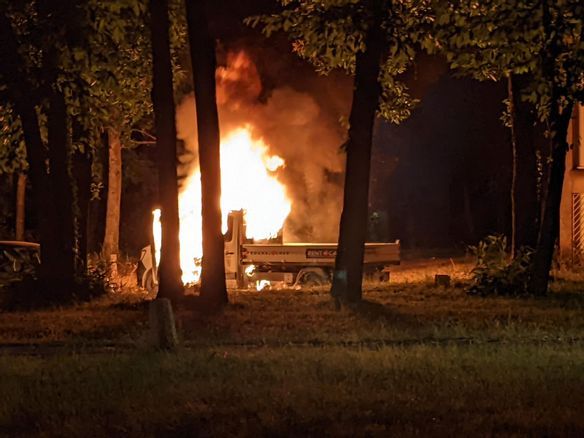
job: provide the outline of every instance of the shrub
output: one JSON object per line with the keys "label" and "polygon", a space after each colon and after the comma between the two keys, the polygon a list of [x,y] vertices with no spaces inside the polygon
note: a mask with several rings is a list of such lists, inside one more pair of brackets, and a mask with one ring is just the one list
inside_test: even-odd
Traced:
{"label": "shrub", "polygon": [[2,300],[1,307],[7,310],[28,310],[66,305],[89,301],[113,291],[114,287],[107,276],[107,272],[98,266],[89,269],[86,275],[76,277],[73,282],[56,279],[50,282],[42,281],[31,274],[19,281],[10,284],[1,289]]}
{"label": "shrub", "polygon": [[491,295],[523,295],[528,293],[529,268],[533,251],[529,248],[523,246],[511,260],[506,250],[507,246],[507,240],[505,236],[499,235],[489,235],[477,245],[469,248],[476,257],[476,264],[471,273],[473,283],[468,292],[474,295],[486,296]]}

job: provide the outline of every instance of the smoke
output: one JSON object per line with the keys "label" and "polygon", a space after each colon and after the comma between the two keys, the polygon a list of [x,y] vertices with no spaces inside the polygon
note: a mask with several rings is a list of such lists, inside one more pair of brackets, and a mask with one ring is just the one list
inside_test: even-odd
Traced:
{"label": "smoke", "polygon": [[[342,201],[342,188],[343,156],[339,151],[344,137],[337,120],[321,108],[312,96],[287,86],[274,89],[266,93],[262,86],[261,78],[255,65],[245,53],[241,52],[227,54],[226,66],[216,69],[217,97],[221,137],[239,127],[246,125],[251,126],[253,135],[264,140],[271,154],[281,156],[285,161],[285,166],[277,171],[277,177],[286,187],[288,196],[292,201],[292,210],[285,224],[284,237],[286,241],[336,241]],[[177,108],[177,137],[184,141],[185,149],[179,158],[179,176],[186,177],[198,168],[198,147],[194,95],[190,94],[184,98]]]}

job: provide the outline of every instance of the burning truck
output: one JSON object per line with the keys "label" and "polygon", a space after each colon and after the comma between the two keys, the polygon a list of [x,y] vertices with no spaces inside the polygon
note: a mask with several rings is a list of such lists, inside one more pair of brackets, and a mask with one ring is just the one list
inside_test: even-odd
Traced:
{"label": "burning truck", "polygon": [[[336,253],[336,243],[296,243],[310,241],[330,242],[336,240],[342,193],[343,158],[338,149],[344,134],[338,123],[338,116],[325,111],[312,96],[287,86],[277,87],[261,98],[263,86],[256,66],[244,52],[232,52],[227,55],[226,65],[216,70],[217,100],[221,131],[221,199],[222,221],[225,238],[225,263],[228,286],[263,288],[275,282],[289,286],[324,283],[330,279]],[[194,95],[188,95],[177,108],[177,138],[183,141],[184,151],[179,158],[178,174],[180,178],[179,199],[181,266],[183,284],[191,284],[199,282],[202,252],[201,186],[198,156],[198,141]],[[156,268],[160,259],[160,211],[154,211],[152,227],[153,243],[142,251],[138,283],[150,290],[156,287]],[[380,244],[367,244],[365,254],[365,269],[372,275],[387,276],[388,266],[399,262],[399,242]]]}
{"label": "burning truck", "polygon": [[[293,207],[285,186],[278,180],[278,171],[286,164],[281,157],[269,154],[267,145],[259,138],[254,138],[250,127],[243,127],[234,131],[221,140],[221,149],[223,230],[225,238],[225,268],[228,287],[264,289],[276,283],[288,287],[323,285],[330,281],[334,265],[337,247],[335,243],[284,243],[283,229],[286,219]],[[185,285],[197,283],[200,276],[202,249],[201,191],[199,170],[195,170],[182,186],[179,195],[180,233],[182,281]],[[392,243],[366,243],[364,265],[366,274],[371,278],[388,279],[390,266],[400,263],[400,245],[397,241]],[[161,234],[160,211],[155,210],[153,214],[153,244],[142,250],[139,274],[139,284],[150,291],[157,287],[156,268],[160,260],[160,238]]]}
{"label": "burning truck", "polygon": [[[337,245],[333,243],[282,243],[281,237],[258,243],[247,237],[244,210],[230,212],[228,216],[228,228],[225,234],[225,270],[227,286],[231,288],[253,288],[260,290],[276,285],[297,288],[323,285],[331,281],[335,260]],[[364,268],[366,277],[372,280],[388,281],[391,265],[400,264],[400,248],[399,241],[391,243],[365,243]],[[140,282],[143,287],[150,291],[156,290],[157,284],[156,271],[157,259],[155,254],[149,246],[142,250],[141,259]],[[198,281],[200,269],[200,258],[193,265],[197,272],[194,276],[194,282]]]}

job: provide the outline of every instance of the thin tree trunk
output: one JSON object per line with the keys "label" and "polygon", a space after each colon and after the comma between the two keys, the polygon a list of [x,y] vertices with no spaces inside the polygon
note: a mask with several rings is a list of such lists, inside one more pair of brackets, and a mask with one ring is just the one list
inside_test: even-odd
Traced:
{"label": "thin tree trunk", "polygon": [[150,0],[151,25],[153,64],[153,81],[152,98],[154,109],[158,156],[159,198],[160,196],[162,233],[161,240],[161,258],[158,270],[159,284],[158,297],[174,300],[183,294],[183,287],[181,279],[179,229],[178,193],[176,146],[175,106],[173,92],[172,66],[170,52],[168,0]]}
{"label": "thin tree trunk", "polygon": [[19,172],[17,181],[16,200],[16,213],[15,236],[16,240],[22,241],[25,240],[25,216],[26,194],[26,185],[27,177],[24,172]]}
{"label": "thin tree trunk", "polygon": [[545,295],[547,291],[555,246],[559,235],[560,207],[564,180],[566,155],[568,150],[567,135],[569,122],[573,105],[569,105],[560,115],[556,109],[551,110],[550,120],[552,151],[547,191],[543,207],[543,212],[537,245],[532,265],[529,289],[534,295]]}
{"label": "thin tree trunk", "polygon": [[51,207],[49,199],[48,180],[45,162],[46,150],[41,138],[39,120],[34,105],[29,101],[24,99],[16,104],[16,108],[22,124],[31,181],[33,198],[38,227],[41,256],[41,261],[38,274],[41,281],[49,281],[51,274],[51,268],[49,263],[44,263],[45,260],[49,260],[55,257],[55,234],[52,229],[52,225],[47,213]]}
{"label": "thin tree trunk", "polygon": [[346,147],[346,163],[343,208],[341,216],[338,247],[335,263],[335,267],[331,295],[341,302],[359,302],[362,297],[362,283],[364,248],[367,230],[368,208],[367,204],[369,187],[373,128],[381,90],[378,80],[385,45],[379,18],[380,12],[368,30],[366,38],[366,51],[357,53],[355,80],[353,99],[349,121],[350,125]]}
{"label": "thin tree trunk", "polygon": [[512,159],[512,170],[510,190],[511,220],[511,232],[510,253],[512,259],[515,256],[516,250],[517,221],[516,216],[516,192],[517,170],[517,140],[515,124],[516,116],[512,74],[511,72],[507,77],[507,85],[509,112],[509,125],[511,137]]}
{"label": "thin tree trunk", "polygon": [[71,149],[65,99],[61,91],[54,90],[50,93],[48,116],[48,137],[50,170],[49,177],[49,182],[51,193],[52,207],[49,211],[53,232],[57,238],[57,245],[56,252],[51,260],[43,260],[42,263],[51,265],[51,276],[54,280],[68,284],[73,282],[75,270],[75,239],[73,182],[71,176]]}
{"label": "thin tree trunk", "polygon": [[102,255],[108,264],[111,256],[119,253],[120,210],[121,204],[122,182],[122,148],[119,130],[112,128],[107,129],[108,145],[108,184],[106,213],[105,230],[102,251]]}
{"label": "thin tree trunk", "polygon": [[87,241],[88,252],[101,253],[105,228],[106,206],[107,200],[103,193],[107,193],[107,158],[108,142],[107,133],[103,133],[100,137],[98,147],[92,150],[91,161],[96,161],[97,167],[100,171],[98,178],[105,182],[103,190],[100,191],[101,196],[96,199],[90,199],[89,203]]}
{"label": "thin tree trunk", "polygon": [[209,33],[205,0],[186,0],[187,15],[196,104],[200,170],[201,168],[202,238],[203,250],[201,280],[201,297],[216,305],[225,305],[228,301],[225,279],[224,254],[224,242],[221,223],[222,219],[220,201],[221,191],[220,136],[216,99],[215,67],[216,69],[215,44]]}
{"label": "thin tree trunk", "polygon": [[543,75],[551,83],[551,91],[548,120],[550,136],[551,154],[551,160],[547,182],[547,188],[544,199],[541,223],[538,238],[538,243],[534,255],[530,273],[529,290],[536,295],[543,295],[547,293],[555,246],[559,236],[560,220],[560,209],[565,171],[565,162],[568,149],[567,137],[569,122],[572,114],[574,102],[566,99],[564,86],[557,83],[556,59],[560,52],[559,35],[553,27],[549,2],[545,0],[542,3],[542,26],[549,45],[543,49]]}

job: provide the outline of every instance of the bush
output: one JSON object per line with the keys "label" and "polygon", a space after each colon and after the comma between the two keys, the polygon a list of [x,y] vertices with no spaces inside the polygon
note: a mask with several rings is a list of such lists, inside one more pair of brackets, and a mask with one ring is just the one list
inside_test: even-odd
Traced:
{"label": "bush", "polygon": [[76,277],[73,281],[55,280],[48,282],[40,280],[33,275],[27,276],[20,281],[9,284],[1,289],[1,307],[7,310],[28,310],[74,304],[81,302],[86,302],[114,291],[114,287],[107,276],[107,272],[100,267],[89,268],[87,275]]}
{"label": "bush", "polygon": [[473,283],[469,290],[469,294],[484,296],[491,295],[523,295],[528,293],[529,268],[533,252],[530,248],[522,247],[514,258],[510,259],[507,253],[507,240],[505,236],[497,235],[491,235],[482,240],[478,245],[469,247],[471,251],[476,257],[476,264],[471,273]]}

